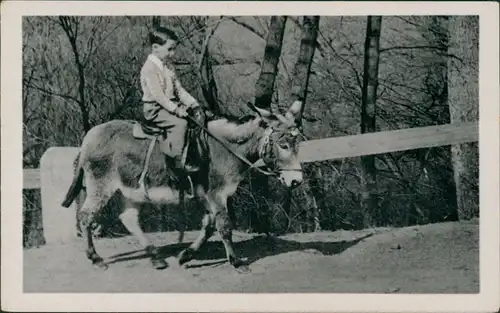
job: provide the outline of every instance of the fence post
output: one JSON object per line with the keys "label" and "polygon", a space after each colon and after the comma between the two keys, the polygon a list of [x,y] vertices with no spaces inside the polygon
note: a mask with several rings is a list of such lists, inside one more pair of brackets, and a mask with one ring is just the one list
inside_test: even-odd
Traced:
{"label": "fence post", "polygon": [[76,224],[75,207],[74,203],[70,208],[65,208],[61,206],[62,201],[73,179],[73,162],[76,157],[78,152],[78,148],[62,147],[51,147],[41,156],[40,165],[41,201],[42,207],[42,214],[44,235],[47,244],[56,244],[67,243],[76,239]]}

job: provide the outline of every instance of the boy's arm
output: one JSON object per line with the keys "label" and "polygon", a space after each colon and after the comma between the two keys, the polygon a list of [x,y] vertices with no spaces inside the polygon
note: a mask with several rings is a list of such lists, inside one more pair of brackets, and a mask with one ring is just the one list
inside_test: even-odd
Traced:
{"label": "boy's arm", "polygon": [[187,106],[193,108],[198,106],[199,105],[197,100],[186,91],[182,86],[179,80],[176,77],[175,82],[176,88],[180,102]]}
{"label": "boy's arm", "polygon": [[159,80],[158,74],[155,70],[146,68],[142,72],[143,79],[146,85],[142,88],[146,88],[150,98],[158,103],[168,111],[174,113],[178,106],[166,96],[163,90]]}

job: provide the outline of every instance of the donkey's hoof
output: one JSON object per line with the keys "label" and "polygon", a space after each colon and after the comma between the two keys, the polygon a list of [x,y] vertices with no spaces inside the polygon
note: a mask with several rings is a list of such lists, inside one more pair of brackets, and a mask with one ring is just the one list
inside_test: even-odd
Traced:
{"label": "donkey's hoof", "polygon": [[230,257],[229,261],[231,265],[235,268],[236,271],[240,273],[246,273],[251,272],[251,271],[247,263],[241,259],[236,257]]}
{"label": "donkey's hoof", "polygon": [[168,267],[168,263],[164,260],[159,258],[155,259],[152,259],[151,261],[154,268],[158,270],[162,270]]}
{"label": "donkey's hoof", "polygon": [[106,270],[108,269],[108,266],[105,261],[101,258],[92,261],[93,267],[97,269]]}
{"label": "donkey's hoof", "polygon": [[181,266],[190,261],[194,258],[193,252],[191,249],[187,248],[179,253],[178,258],[178,262],[180,266]]}
{"label": "donkey's hoof", "polygon": [[235,267],[235,271],[238,273],[243,274],[251,273],[251,270],[249,266],[245,265],[242,265],[238,267]]}

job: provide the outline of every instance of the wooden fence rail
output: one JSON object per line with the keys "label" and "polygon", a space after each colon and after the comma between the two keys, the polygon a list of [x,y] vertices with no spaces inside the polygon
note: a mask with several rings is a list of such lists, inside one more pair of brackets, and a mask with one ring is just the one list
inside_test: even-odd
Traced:
{"label": "wooden fence rail", "polygon": [[[328,138],[308,141],[301,143],[299,151],[299,158],[303,163],[367,155],[378,154],[417,149],[457,144],[478,141],[479,133],[479,127],[478,123],[450,124],[380,132],[358,135]],[[23,174],[23,189],[36,189],[40,188],[40,174],[38,169],[24,169]]]}

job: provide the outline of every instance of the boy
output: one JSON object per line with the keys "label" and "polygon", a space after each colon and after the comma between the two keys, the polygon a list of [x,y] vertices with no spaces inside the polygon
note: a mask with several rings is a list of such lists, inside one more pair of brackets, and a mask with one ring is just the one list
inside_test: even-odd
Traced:
{"label": "boy", "polygon": [[176,168],[191,172],[199,171],[198,167],[192,165],[182,164],[182,154],[185,144],[185,136],[187,129],[187,121],[184,119],[188,114],[185,109],[199,106],[198,102],[182,87],[173,70],[173,65],[170,69],[166,64],[171,64],[172,58],[177,44],[178,38],[174,32],[164,27],[158,27],[149,34],[149,39],[152,49],[140,72],[140,78],[143,94],[143,112],[146,121],[160,128],[168,129],[167,141],[170,148],[170,153],[166,153],[175,160]]}

